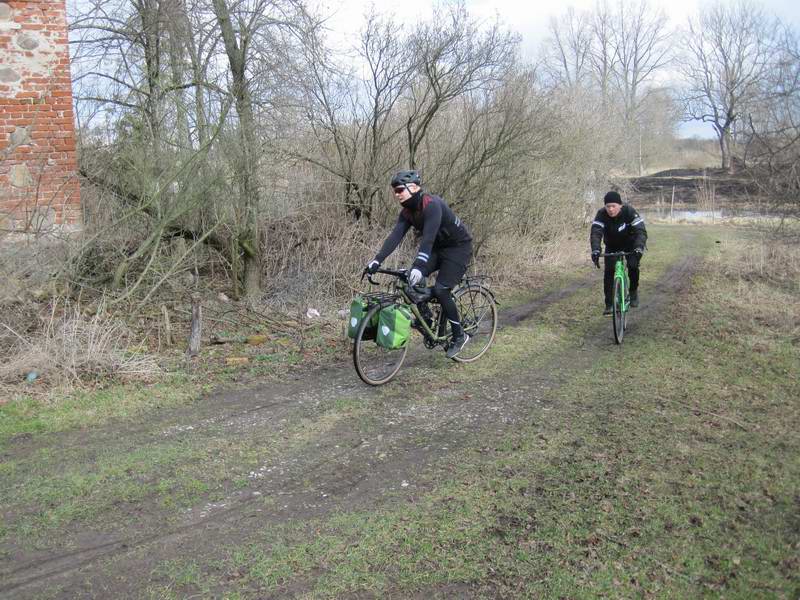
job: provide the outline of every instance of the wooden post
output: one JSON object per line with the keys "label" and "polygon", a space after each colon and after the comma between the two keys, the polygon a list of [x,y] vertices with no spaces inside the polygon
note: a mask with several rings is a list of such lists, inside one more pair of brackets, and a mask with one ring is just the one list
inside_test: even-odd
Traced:
{"label": "wooden post", "polygon": [[711,207],[711,212],[712,224],[716,223],[715,222],[715,188],[712,182],[710,193],[711,199],[710,197],[711,203],[710,201]]}
{"label": "wooden post", "polygon": [[200,348],[202,325],[202,308],[199,293],[195,292],[191,295],[192,303],[192,315],[188,349],[187,350],[187,358],[194,358],[199,354]]}
{"label": "wooden post", "polygon": [[167,347],[172,346],[172,338],[171,325],[168,312],[166,305],[162,304],[161,308],[164,321],[165,333],[165,343]]}
{"label": "wooden post", "polygon": [[670,211],[670,222],[673,222],[674,214],[673,216],[674,208],[675,187],[675,185],[673,185],[672,190],[671,202]]}
{"label": "wooden post", "polygon": [[189,341],[186,355],[188,359],[194,358],[199,354],[201,341],[202,321],[202,314],[201,297],[199,291],[199,272],[196,264],[195,264],[193,276],[193,280],[194,290],[191,296],[192,304],[192,314]]}

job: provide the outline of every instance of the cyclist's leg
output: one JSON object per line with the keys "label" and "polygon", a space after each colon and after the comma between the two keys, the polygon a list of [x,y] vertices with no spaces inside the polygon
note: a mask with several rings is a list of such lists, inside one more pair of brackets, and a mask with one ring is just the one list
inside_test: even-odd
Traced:
{"label": "cyclist's leg", "polygon": [[[431,255],[425,266],[421,267],[421,271],[425,279],[438,270],[441,260],[437,252],[434,250]],[[433,323],[433,315],[427,300],[417,303],[423,317],[432,325]],[[433,288],[431,288],[432,295],[436,295],[433,292]],[[425,297],[429,299],[431,297],[426,295]]]}
{"label": "cyclist's leg", "polygon": [[439,250],[439,270],[433,292],[441,305],[445,316],[450,324],[454,339],[463,337],[463,330],[458,310],[452,295],[452,291],[460,282],[467,268],[472,252],[471,242],[454,247]]}
{"label": "cyclist's leg", "polygon": [[[614,273],[616,262],[619,258],[606,258],[604,264],[604,296],[605,306],[607,309],[612,306]],[[612,251],[607,249],[606,252],[610,252]]]}
{"label": "cyclist's leg", "polygon": [[640,272],[640,263],[641,257],[636,254],[632,254],[627,257],[627,264],[630,283],[630,291],[631,295],[635,295],[637,292],[639,284]]}

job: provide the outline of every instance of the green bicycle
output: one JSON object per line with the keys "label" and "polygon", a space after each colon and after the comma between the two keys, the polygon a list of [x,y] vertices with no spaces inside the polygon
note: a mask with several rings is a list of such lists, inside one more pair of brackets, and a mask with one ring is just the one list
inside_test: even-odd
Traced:
{"label": "green bicycle", "polygon": [[633,252],[613,252],[599,255],[607,259],[611,258],[615,260],[612,303],[612,316],[614,339],[617,344],[622,344],[625,330],[627,314],[630,308],[629,287],[629,280],[626,265],[625,257],[634,254]]}
{"label": "green bicycle", "polygon": [[[392,276],[388,292],[367,293],[362,296],[369,306],[355,336],[352,351],[355,370],[364,383],[375,386],[387,383],[398,373],[406,357],[411,337],[401,347],[393,349],[382,347],[375,343],[373,328],[380,310],[394,304],[405,305],[413,315],[411,328],[421,333],[426,348],[446,347],[451,338],[447,321],[436,298],[432,296],[432,288],[415,288],[408,284],[406,270],[377,269],[376,273]],[[470,337],[470,341],[453,360],[462,363],[474,362],[485,353],[493,342],[497,327],[497,304],[493,293],[487,286],[488,277],[482,276],[465,276],[453,292],[464,330]],[[369,275],[368,279],[372,285],[381,285]]]}

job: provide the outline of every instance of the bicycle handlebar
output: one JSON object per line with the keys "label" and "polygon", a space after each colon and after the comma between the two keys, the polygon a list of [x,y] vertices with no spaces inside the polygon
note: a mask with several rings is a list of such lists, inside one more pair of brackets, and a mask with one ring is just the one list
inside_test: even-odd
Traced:
{"label": "bicycle handlebar", "polygon": [[621,252],[602,253],[597,256],[602,257],[612,257],[614,258],[624,256],[629,256],[637,253],[633,251],[619,251]]}
{"label": "bicycle handlebar", "polygon": [[[373,285],[380,285],[380,283],[372,279],[373,275],[377,273],[382,274],[392,275],[398,278],[407,283],[407,275],[408,271],[406,269],[396,270],[378,268],[375,273],[369,274],[365,273],[369,282]],[[363,281],[363,274],[362,279]]]}

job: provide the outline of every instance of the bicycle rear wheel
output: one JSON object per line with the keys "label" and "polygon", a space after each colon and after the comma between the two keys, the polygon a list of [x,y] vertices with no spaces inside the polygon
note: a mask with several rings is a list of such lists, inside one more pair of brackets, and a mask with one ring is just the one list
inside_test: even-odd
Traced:
{"label": "bicycle rear wheel", "polygon": [[624,299],[623,295],[624,291],[620,279],[615,279],[613,291],[613,308],[612,317],[615,343],[622,344],[624,335],[625,324]]}
{"label": "bicycle rear wheel", "polygon": [[486,352],[492,343],[497,329],[497,307],[492,295],[485,287],[478,285],[467,285],[456,290],[454,296],[464,331],[470,336],[470,340],[460,353],[452,359],[458,362],[468,363],[476,360]]}
{"label": "bicycle rear wheel", "polygon": [[369,335],[370,323],[377,319],[377,313],[381,310],[381,305],[375,305],[368,312],[361,324],[354,340],[353,351],[353,358],[355,369],[361,380],[370,385],[375,386],[385,384],[393,378],[402,366],[409,346],[410,340],[402,347],[397,349],[389,349],[379,346],[375,341],[375,336]]}

